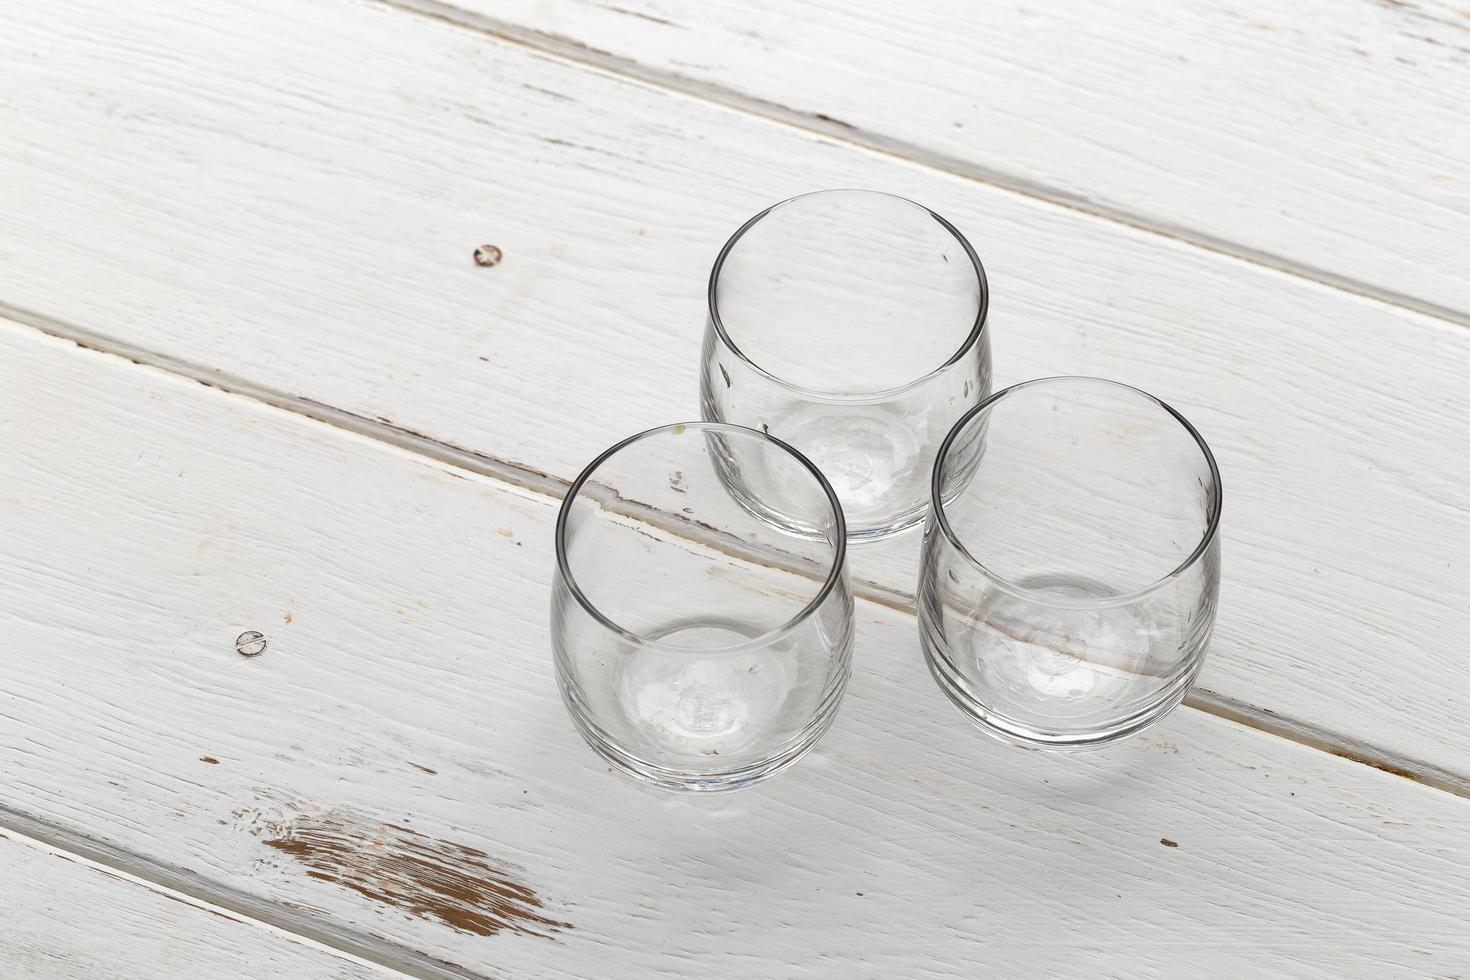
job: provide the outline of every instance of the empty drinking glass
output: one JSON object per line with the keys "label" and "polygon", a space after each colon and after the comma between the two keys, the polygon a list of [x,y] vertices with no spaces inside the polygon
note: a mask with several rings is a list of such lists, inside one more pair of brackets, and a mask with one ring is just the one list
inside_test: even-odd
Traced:
{"label": "empty drinking glass", "polygon": [[862,190],[834,190],[800,196],[762,211],[739,229],[721,251],[711,274],[701,380],[702,415],[706,420],[736,423],[777,435],[808,456],[831,481],[845,509],[851,540],[875,539],[915,525],[925,514],[929,470],[940,442],[958,417],[990,394],[990,354],[985,326],[988,292],[984,270],[972,247],[949,222],[922,206],[894,195]]}
{"label": "empty drinking glass", "polygon": [[[845,524],[836,496],[821,473],[791,447],[758,431],[723,424],[691,423],[652,429],[612,446],[585,469],[565,497],[558,520],[551,625],[557,678],[569,712],[586,741],[613,765],[635,776],[668,789],[702,791],[740,788],[776,773],[806,753],[831,724],[849,675],[854,606],[845,561]],[[730,494],[729,472],[758,473],[753,490],[781,523],[773,523]]]}
{"label": "empty drinking glass", "polygon": [[1060,749],[1096,746],[1130,735],[1158,720],[1181,701],[1201,667],[1216,615],[1219,580],[1221,483],[1213,455],[1196,430],[1173,408],[1137,389],[1105,380],[1071,377],[1031,381],[1002,391],[966,415],[945,440],[934,469],[918,591],[921,640],[930,669],[944,692],[976,725],[1004,740],[1035,748]]}

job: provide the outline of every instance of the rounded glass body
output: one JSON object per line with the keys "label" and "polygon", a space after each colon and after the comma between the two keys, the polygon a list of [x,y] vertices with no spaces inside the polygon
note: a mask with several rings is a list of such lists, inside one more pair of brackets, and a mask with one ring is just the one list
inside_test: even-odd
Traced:
{"label": "rounded glass body", "polygon": [[[592,462],[568,491],[557,522],[551,625],[556,673],[568,710],[587,743],[619,769],[670,790],[708,791],[740,788],[778,772],[809,750],[832,722],[850,672],[854,605],[845,560],[845,529],[841,509],[830,486],[809,461],[784,443],[756,431],[722,424],[688,423],[653,429],[617,444]],[[731,494],[726,479],[730,468],[764,474],[758,494],[797,531],[770,521]]]}
{"label": "rounded glass body", "polygon": [[1220,566],[1221,483],[1213,455],[1195,429],[1171,407],[1136,388],[1092,378],[1052,378],[1021,384],[998,393],[964,417],[949,436],[935,464],[918,589],[918,605],[923,651],[938,684],[965,716],[993,735],[1028,747],[1062,749],[1101,745],[1139,731],[1179,704],[1201,667],[1216,615]]}
{"label": "rounded glass body", "polygon": [[711,274],[701,377],[702,417],[746,426],[780,437],[810,458],[832,483],[845,509],[850,540],[872,540],[911,527],[922,519],[926,506],[928,476],[937,448],[956,419],[989,395],[991,370],[985,322],[989,294],[982,265],[966,239],[942,217],[906,199],[872,191],[836,190],[804,195],[773,206],[748,221],[722,249]]}

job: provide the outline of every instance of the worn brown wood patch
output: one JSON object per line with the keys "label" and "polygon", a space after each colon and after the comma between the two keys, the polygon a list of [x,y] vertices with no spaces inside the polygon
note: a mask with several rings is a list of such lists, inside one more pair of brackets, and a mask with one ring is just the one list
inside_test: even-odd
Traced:
{"label": "worn brown wood patch", "polygon": [[306,812],[274,825],[264,843],[305,865],[311,877],[345,886],[372,900],[392,906],[415,916],[435,919],[463,932],[486,936],[505,931],[545,937],[572,926],[543,914],[543,903],[534,890],[507,867],[495,865],[486,853],[470,846],[426,836],[407,827],[373,821],[344,811]]}

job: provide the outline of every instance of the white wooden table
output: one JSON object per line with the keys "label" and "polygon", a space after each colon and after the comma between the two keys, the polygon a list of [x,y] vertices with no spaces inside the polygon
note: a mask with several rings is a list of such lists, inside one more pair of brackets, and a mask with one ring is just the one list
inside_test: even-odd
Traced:
{"label": "white wooden table", "polygon": [[[189,4],[9,0],[0,24],[0,977],[801,977],[1470,975],[1470,7],[1436,0],[923,4],[649,0],[198,0]],[[913,539],[855,554],[859,627],[853,683],[833,731],[794,772],[718,801],[663,797],[609,773],[577,739],[553,691],[546,614],[555,508],[570,476],[620,435],[694,415],[704,278],[718,245],[746,216],[785,195],[833,185],[881,187],[929,204],[965,230],[988,265],[998,382],[1054,373],[1099,374],[1141,386],[1180,406],[1215,447],[1227,485],[1222,616],[1200,689],[1158,729],[1103,753],[1053,759],[992,744],[950,710],[922,667],[910,605]],[[265,634],[265,655],[236,654],[242,630]],[[470,260],[481,244],[502,250],[496,266]]]}

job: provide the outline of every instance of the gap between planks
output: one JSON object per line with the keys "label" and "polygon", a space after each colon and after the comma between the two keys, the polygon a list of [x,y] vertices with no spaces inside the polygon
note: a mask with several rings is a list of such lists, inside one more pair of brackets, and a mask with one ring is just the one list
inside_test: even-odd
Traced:
{"label": "gap between planks", "polygon": [[486,976],[382,940],[323,925],[274,902],[242,894],[194,873],[174,868],[53,825],[0,804],[0,835],[147,889],[166,898],[252,928],[260,928],[341,959],[382,972],[386,976],[408,977],[414,980],[492,980]]}
{"label": "gap between planks", "polygon": [[[484,478],[560,501],[572,482],[518,462],[458,447],[400,426],[385,417],[370,418],[180,358],[161,354],[0,301],[0,315],[44,334],[145,367],[169,373],[309,419]],[[1311,724],[1284,717],[1271,710],[1196,687],[1182,703],[1190,708],[1470,800],[1470,778],[1422,761],[1387,752],[1375,746]],[[768,556],[732,550],[726,536],[687,522],[659,525],[666,532],[744,560],[770,564]],[[913,596],[869,581],[853,582],[855,597],[914,616]],[[633,503],[629,516],[643,515],[648,506]]]}
{"label": "gap between planks", "polygon": [[1404,293],[1375,286],[1305,263],[1233,242],[1175,223],[1145,218],[1021,176],[1006,173],[857,126],[814,111],[796,109],[711,82],[703,82],[655,68],[556,33],[537,30],[434,0],[369,0],[379,5],[435,20],[494,39],[530,49],[548,57],[685,96],[964,179],[992,186],[1051,206],[1063,208],[1212,253],[1463,327],[1470,327],[1470,311],[1460,311]]}

